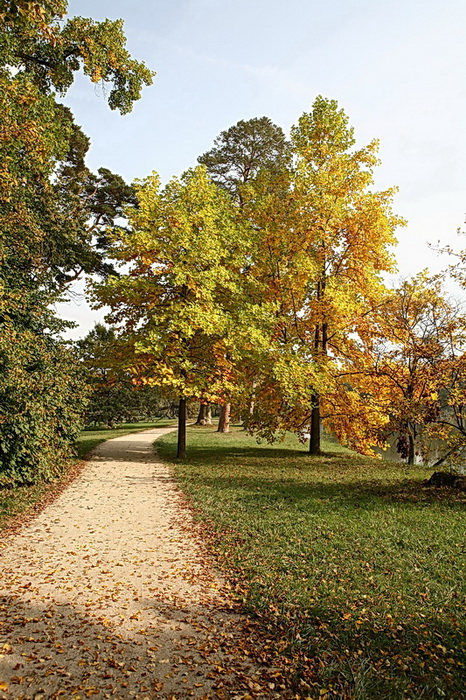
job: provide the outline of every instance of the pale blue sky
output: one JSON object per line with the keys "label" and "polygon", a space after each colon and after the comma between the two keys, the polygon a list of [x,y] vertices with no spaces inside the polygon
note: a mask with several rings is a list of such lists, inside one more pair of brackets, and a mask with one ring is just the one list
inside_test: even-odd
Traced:
{"label": "pale blue sky", "polygon": [[[83,130],[92,138],[88,164],[93,168],[107,166],[130,181],[157,169],[164,181],[193,165],[221,131],[240,120],[266,115],[287,131],[303,112],[309,110],[317,94],[336,99],[348,114],[360,145],[378,137],[381,143],[377,187],[399,186],[395,210],[408,220],[408,227],[399,231],[397,255],[401,275],[414,273],[426,266],[437,270],[446,263],[427,248],[427,241],[460,244],[455,231],[464,223],[466,208],[466,41],[466,3],[462,0],[228,0],[96,0],[72,0],[69,14],[96,18],[124,18],[130,52],[158,72],[153,85],[145,91],[131,114],[123,117],[109,110],[100,91],[83,78],[78,79],[66,98]],[[63,315],[81,324],[72,337],[84,334],[98,317],[89,311],[82,298],[59,308]]]}

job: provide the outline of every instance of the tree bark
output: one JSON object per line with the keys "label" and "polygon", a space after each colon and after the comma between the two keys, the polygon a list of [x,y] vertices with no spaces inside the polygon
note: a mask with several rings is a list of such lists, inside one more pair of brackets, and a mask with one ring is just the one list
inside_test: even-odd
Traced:
{"label": "tree bark", "polygon": [[410,465],[414,465],[415,461],[415,443],[414,438],[410,433],[408,436],[408,451],[407,464]]}
{"label": "tree bark", "polygon": [[313,396],[312,404],[310,432],[309,454],[314,455],[319,455],[321,452],[321,427],[320,404],[318,395]]}
{"label": "tree bark", "polygon": [[432,466],[432,468],[436,468],[445,462],[451,454],[453,454],[458,447],[458,445],[455,445],[455,446],[446,452],[442,457],[438,458]]}
{"label": "tree bark", "polygon": [[229,428],[230,420],[230,416],[231,404],[228,403],[221,406],[221,410],[218,425],[217,432],[225,433],[230,432],[230,426]]}
{"label": "tree bark", "polygon": [[[313,455],[317,455],[321,454],[321,422],[320,399],[317,393],[313,392],[311,404],[310,438],[309,447],[309,454]],[[327,322],[322,323],[317,323],[314,330],[314,356],[318,362],[327,356],[328,330]],[[323,300],[325,289],[325,279],[318,282],[316,292],[318,301]]]}
{"label": "tree bark", "polygon": [[195,423],[195,425],[205,425],[207,421],[206,422],[207,416],[207,405],[202,403],[201,403],[197,419]]}
{"label": "tree bark", "polygon": [[177,454],[177,458],[181,459],[185,459],[186,455],[186,425],[187,407],[187,403],[186,399],[180,397],[179,401],[178,422],[178,435]]}
{"label": "tree bark", "polygon": [[210,403],[206,405],[206,411],[205,424],[207,425],[211,425],[213,424],[212,417],[212,406]]}

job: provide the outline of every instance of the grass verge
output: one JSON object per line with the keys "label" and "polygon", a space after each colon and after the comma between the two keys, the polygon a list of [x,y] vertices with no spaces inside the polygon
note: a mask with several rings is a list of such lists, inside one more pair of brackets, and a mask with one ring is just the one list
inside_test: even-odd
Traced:
{"label": "grass verge", "polygon": [[466,519],[464,494],[451,490],[424,489],[421,482],[432,471],[361,457],[333,444],[325,444],[326,454],[311,458],[293,437],[280,446],[258,445],[237,428],[231,434],[218,434],[207,428],[196,428],[189,431],[189,454],[185,464],[173,459],[176,435],[166,435],[156,443],[160,456],[173,463],[179,483],[212,533],[211,543],[227,575],[237,584],[247,609],[261,619],[284,656],[295,679],[298,697],[308,698],[400,699],[465,698],[465,601]]}
{"label": "grass verge", "polygon": [[4,531],[8,528],[14,530],[21,526],[25,520],[33,516],[58,495],[73,479],[80,470],[79,461],[85,458],[93,448],[105,440],[154,427],[164,427],[173,423],[173,420],[161,419],[153,422],[143,422],[123,425],[114,429],[91,429],[82,431],[77,442],[77,459],[70,461],[69,469],[56,481],[49,483],[41,482],[31,486],[18,486],[14,488],[0,488],[0,531]]}

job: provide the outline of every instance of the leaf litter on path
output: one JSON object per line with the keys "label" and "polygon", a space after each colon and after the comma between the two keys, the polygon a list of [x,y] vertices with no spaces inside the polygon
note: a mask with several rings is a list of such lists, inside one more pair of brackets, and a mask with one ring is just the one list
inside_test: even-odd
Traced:
{"label": "leaf litter on path", "polygon": [[170,429],[155,429],[118,438],[101,445],[79,477],[61,495],[20,532],[6,539],[0,546],[0,699],[36,700],[92,698],[216,698],[235,699],[296,697],[286,683],[279,665],[253,621],[242,615],[195,536],[190,535],[190,512],[181,506],[182,499],[167,467],[160,463],[153,453],[152,442]]}

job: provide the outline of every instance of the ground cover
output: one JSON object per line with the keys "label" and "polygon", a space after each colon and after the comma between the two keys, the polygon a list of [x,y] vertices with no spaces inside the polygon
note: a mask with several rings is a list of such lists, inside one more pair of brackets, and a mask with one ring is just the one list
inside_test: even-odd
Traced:
{"label": "ground cover", "polygon": [[82,460],[92,449],[105,440],[154,427],[164,427],[174,422],[167,419],[161,419],[156,421],[125,424],[112,429],[84,429],[78,438],[76,447],[77,451],[77,460],[70,460],[70,466],[60,479],[51,483],[42,482],[29,486],[6,487],[0,488],[0,531],[13,526],[20,525],[23,517],[32,515],[53,499],[74,477],[79,468],[78,460]]}
{"label": "ground cover", "polygon": [[294,437],[279,446],[259,445],[238,428],[229,434],[219,434],[208,428],[190,429],[188,459],[182,464],[173,459],[176,435],[165,435],[156,445],[161,457],[173,463],[180,485],[189,496],[223,568],[244,599],[247,609],[262,619],[274,643],[280,647],[295,677],[301,697],[356,698],[465,698],[465,593],[464,564],[466,555],[464,494],[447,489],[433,490],[421,487],[431,470],[361,457],[327,441],[323,457],[310,457]]}

